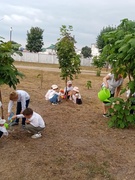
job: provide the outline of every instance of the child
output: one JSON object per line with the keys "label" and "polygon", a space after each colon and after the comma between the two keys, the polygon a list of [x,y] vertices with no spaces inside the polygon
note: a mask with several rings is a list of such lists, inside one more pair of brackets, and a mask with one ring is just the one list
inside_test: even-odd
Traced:
{"label": "child", "polygon": [[41,132],[45,127],[45,123],[43,119],[39,114],[35,112],[30,108],[26,108],[23,112],[22,114],[16,115],[12,117],[12,119],[25,117],[26,119],[26,124],[25,129],[34,134],[34,135],[31,136],[31,138],[40,138],[42,136]]}
{"label": "child", "polygon": [[79,92],[79,88],[78,87],[74,87],[72,91],[70,97],[70,101],[71,99],[74,103],[78,104],[82,104],[81,96]]}
{"label": "child", "polygon": [[53,86],[52,84],[51,89],[49,89],[45,95],[45,100],[49,100],[49,94],[53,91],[52,86]]}
{"label": "child", "polygon": [[70,81],[67,81],[67,85],[64,89],[64,94],[67,95],[68,100],[70,96],[70,92],[73,90],[72,81],[68,80]]}
{"label": "child", "polygon": [[[30,96],[26,91],[22,90],[18,90],[11,92],[9,98],[10,100],[8,106],[8,116],[10,116],[10,112],[11,113],[14,102],[17,101],[16,114],[21,114],[24,110],[25,109],[28,107],[30,100]],[[15,126],[13,125],[18,125],[19,123],[19,118],[18,118],[10,125]],[[27,119],[23,118],[22,119],[22,126],[24,129],[25,125],[25,120]]]}
{"label": "child", "polygon": [[6,121],[5,119],[1,119],[0,117],[0,137],[1,139],[3,135],[7,136],[8,134],[8,133],[5,126],[4,125]]}
{"label": "child", "polygon": [[56,85],[52,85],[52,91],[49,92],[48,98],[49,100],[52,104],[53,105],[57,105],[59,101],[60,95],[61,97],[61,92],[57,92],[58,90],[58,86]]}

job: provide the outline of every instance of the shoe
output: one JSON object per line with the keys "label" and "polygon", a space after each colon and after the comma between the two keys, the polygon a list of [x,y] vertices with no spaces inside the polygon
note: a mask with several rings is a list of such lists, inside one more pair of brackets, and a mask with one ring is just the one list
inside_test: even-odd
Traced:
{"label": "shoe", "polygon": [[26,128],[25,125],[22,125],[22,129],[25,129]]}
{"label": "shoe", "polygon": [[28,130],[26,131],[31,134],[32,132]]}
{"label": "shoe", "polygon": [[32,135],[31,138],[36,139],[36,138],[40,138],[42,136],[41,133],[39,133]]}
{"label": "shoe", "polygon": [[52,103],[52,105],[57,105],[57,103]]}
{"label": "shoe", "polygon": [[103,117],[108,118],[112,116],[109,114],[103,114]]}
{"label": "shoe", "polygon": [[14,121],[9,125],[12,126],[20,124],[19,123],[15,121]]}

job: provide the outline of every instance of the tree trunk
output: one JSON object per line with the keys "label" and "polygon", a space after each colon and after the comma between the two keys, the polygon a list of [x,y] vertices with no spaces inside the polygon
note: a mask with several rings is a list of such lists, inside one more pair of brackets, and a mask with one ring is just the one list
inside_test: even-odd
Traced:
{"label": "tree trunk", "polygon": [[[3,104],[1,107],[1,118],[4,119],[3,108]],[[0,100],[2,104],[2,98],[1,89],[0,91]]]}

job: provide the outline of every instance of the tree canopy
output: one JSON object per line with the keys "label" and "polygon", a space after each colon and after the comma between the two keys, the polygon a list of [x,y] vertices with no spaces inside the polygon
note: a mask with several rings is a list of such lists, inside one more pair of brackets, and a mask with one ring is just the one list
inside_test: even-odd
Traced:
{"label": "tree canopy", "polygon": [[107,43],[109,43],[109,42],[104,40],[103,35],[108,32],[110,32],[116,30],[116,27],[106,26],[108,27],[105,27],[102,29],[97,37],[96,42],[98,48],[101,53],[102,51],[102,50]]}
{"label": "tree canopy", "polygon": [[20,45],[18,44],[13,44],[10,42],[3,42],[1,39],[0,44],[0,85],[5,84],[9,85],[9,86],[14,88],[15,89],[17,84],[20,82],[19,79],[19,77],[23,77],[23,74],[19,72],[15,66],[14,67],[14,63],[13,65],[14,60],[12,56],[15,53],[19,53],[20,55],[22,54],[18,51],[16,50],[18,49]]}
{"label": "tree canopy", "polygon": [[43,34],[44,30],[38,27],[33,27],[30,29],[30,33],[28,30],[27,33],[27,42],[26,49],[30,51],[31,52],[38,52],[42,51],[42,46],[44,45],[43,40]]}
{"label": "tree canopy", "polygon": [[135,21],[132,21],[127,19],[123,19],[118,27],[113,31],[104,34],[103,37],[104,41],[106,44],[104,47],[102,52],[99,57],[99,61],[103,62],[106,61],[112,66],[112,71],[115,75],[120,74],[122,74],[124,78],[128,77],[128,81],[127,86],[122,90],[123,94],[127,89],[130,89],[131,93],[129,98],[125,102],[123,99],[119,98],[113,98],[112,100],[115,104],[113,109],[110,110],[113,115],[110,122],[110,126],[114,126],[122,128],[126,127],[130,124],[131,124],[135,123],[135,116],[134,114],[130,114],[131,109],[135,109],[135,107],[132,107],[131,105],[134,99],[132,95],[135,91],[135,52],[134,54],[135,46]]}
{"label": "tree canopy", "polygon": [[[16,52],[17,53],[21,55],[21,54],[18,50],[20,46],[20,45],[16,43],[14,44],[11,43],[13,42],[4,42],[2,39],[4,38],[0,38],[1,39],[0,42],[0,86],[4,84],[8,85],[9,87],[13,87],[15,89],[17,84],[21,81],[19,80],[20,76],[21,78],[24,76],[21,72],[20,73],[14,65],[13,62],[14,64],[14,60],[12,56],[13,54],[14,56]],[[2,102],[1,88],[0,91],[0,101]],[[1,107],[2,113],[2,119],[3,117],[3,107]]]}
{"label": "tree canopy", "polygon": [[91,48],[87,46],[86,46],[82,48],[81,53],[82,53],[84,58],[88,58],[91,57]]}

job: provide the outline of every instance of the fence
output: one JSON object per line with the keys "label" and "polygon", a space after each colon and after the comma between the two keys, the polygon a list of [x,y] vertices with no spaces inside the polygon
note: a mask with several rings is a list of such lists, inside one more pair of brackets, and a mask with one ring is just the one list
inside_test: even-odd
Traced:
{"label": "fence", "polygon": [[[58,60],[57,56],[52,54],[50,55],[51,54],[38,53],[22,52],[22,56],[20,56],[17,54],[13,55],[14,60],[16,61],[31,62],[43,63],[54,64],[58,64]],[[81,66],[91,66],[92,64],[92,58],[81,58]]]}

